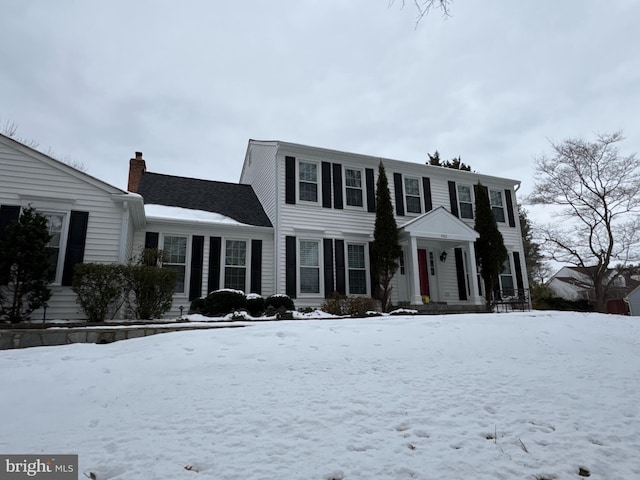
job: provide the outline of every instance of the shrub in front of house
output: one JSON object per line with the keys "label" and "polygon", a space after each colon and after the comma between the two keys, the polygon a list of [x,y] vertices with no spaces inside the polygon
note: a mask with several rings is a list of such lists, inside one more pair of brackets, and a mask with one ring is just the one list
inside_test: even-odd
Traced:
{"label": "shrub in front of house", "polygon": [[197,298],[192,301],[189,310],[188,314],[204,314],[205,304],[205,298],[201,297]]}
{"label": "shrub in front of house", "polygon": [[238,310],[242,310],[247,308],[247,298],[243,292],[239,290],[227,289],[221,289],[211,292],[204,300],[204,309],[203,314],[209,316],[223,316]]}
{"label": "shrub in front of house", "polygon": [[278,310],[283,307],[286,310],[295,310],[294,302],[288,295],[282,294],[275,294],[268,297],[265,301],[265,310],[270,307],[274,310]]}
{"label": "shrub in front of house", "polygon": [[89,322],[104,322],[107,318],[113,319],[126,300],[128,291],[127,270],[126,265],[114,264],[83,263],[75,266],[72,287],[77,296],[76,300],[85,314]]}
{"label": "shrub in front of house", "polygon": [[324,312],[339,316],[349,315],[355,317],[362,317],[367,316],[371,312],[375,312],[379,310],[378,301],[370,297],[356,296],[348,296],[335,292],[334,292],[331,297],[323,302],[321,308]]}
{"label": "shrub in front of house", "polygon": [[127,267],[127,276],[129,284],[129,295],[127,299],[128,309],[133,316],[137,319],[153,319],[162,317],[171,307],[174,293],[177,281],[177,276],[176,271],[168,268],[162,268],[157,266],[139,265]]}
{"label": "shrub in front of house", "polygon": [[333,292],[330,298],[325,300],[321,306],[321,310],[325,312],[333,315],[340,316],[344,315],[343,307],[346,296],[337,292]]}
{"label": "shrub in front of house", "polygon": [[249,314],[254,317],[262,316],[265,308],[265,299],[260,295],[255,293],[251,293],[246,295],[246,308]]}

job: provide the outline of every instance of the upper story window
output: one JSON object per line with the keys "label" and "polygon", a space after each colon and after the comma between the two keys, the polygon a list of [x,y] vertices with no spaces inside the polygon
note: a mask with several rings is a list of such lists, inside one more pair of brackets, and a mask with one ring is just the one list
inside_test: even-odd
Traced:
{"label": "upper story window", "polygon": [[163,265],[164,268],[168,268],[176,271],[177,277],[177,281],[175,289],[175,293],[185,293],[186,262],[187,244],[187,237],[181,236],[164,236],[164,243],[163,247],[165,254],[165,259]]}
{"label": "upper story window", "polygon": [[474,219],[473,208],[473,204],[472,200],[471,187],[466,185],[457,185],[457,193],[459,208],[460,218]]}
{"label": "upper story window", "polygon": [[345,168],[346,204],[350,206],[363,207],[362,171],[360,169]]}
{"label": "upper story window", "polygon": [[421,213],[420,183],[418,178],[409,177],[405,177],[404,179],[406,211],[409,213]]}
{"label": "upper story window", "polygon": [[492,211],[496,222],[505,222],[505,214],[502,193],[500,190],[489,190],[490,202]]}
{"label": "upper story window", "polygon": [[305,294],[320,294],[320,269],[319,246],[319,241],[300,240],[299,245],[299,261],[300,293]]}
{"label": "upper story window", "polygon": [[318,202],[318,165],[315,163],[299,161],[298,165],[299,177],[299,201]]}
{"label": "upper story window", "polygon": [[50,260],[50,268],[53,274],[54,282],[59,282],[60,277],[59,273],[60,269],[62,252],[64,227],[66,215],[62,213],[57,213],[43,212],[43,215],[47,218],[48,231],[51,238],[47,246],[51,251]]}
{"label": "upper story window", "polygon": [[224,285],[227,288],[246,291],[247,267],[247,241],[227,240],[225,246],[225,262]]}

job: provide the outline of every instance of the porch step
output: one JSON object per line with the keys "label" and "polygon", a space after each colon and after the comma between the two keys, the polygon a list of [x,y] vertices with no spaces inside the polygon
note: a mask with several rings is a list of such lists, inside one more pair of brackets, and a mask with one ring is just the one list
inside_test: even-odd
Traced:
{"label": "porch step", "polygon": [[482,305],[449,305],[445,303],[432,302],[427,304],[413,305],[407,307],[416,310],[421,314],[445,314],[468,313],[487,313],[486,307]]}

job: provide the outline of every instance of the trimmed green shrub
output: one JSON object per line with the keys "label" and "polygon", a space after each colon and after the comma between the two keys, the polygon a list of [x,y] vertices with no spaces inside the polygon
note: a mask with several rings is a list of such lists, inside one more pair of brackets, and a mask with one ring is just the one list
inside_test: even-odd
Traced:
{"label": "trimmed green shrub", "polygon": [[85,263],[76,265],[72,283],[72,289],[77,295],[77,301],[86,315],[89,322],[104,322],[107,317],[112,319],[124,303],[128,292],[127,267],[119,264],[107,264]]}
{"label": "trimmed green shrub", "polygon": [[247,306],[247,300],[244,292],[238,290],[226,289],[222,289],[211,292],[204,300],[204,314],[208,316],[223,316],[236,310],[245,309]]}
{"label": "trimmed green shrub", "polygon": [[154,266],[138,265],[127,267],[129,284],[130,295],[128,299],[128,309],[136,319],[150,319],[159,318],[171,308],[174,293],[177,281],[176,271],[171,269]]}
{"label": "trimmed green shrub", "polygon": [[204,314],[205,306],[205,298],[201,297],[193,300],[190,306],[188,314]]}
{"label": "trimmed green shrub", "polygon": [[275,294],[268,297],[265,301],[265,309],[271,307],[276,310],[282,307],[288,310],[295,310],[294,302],[290,297],[284,294]]}
{"label": "trimmed green shrub", "polygon": [[261,295],[252,293],[246,296],[246,306],[247,310],[251,316],[256,317],[260,316],[264,312],[265,306],[265,299]]}

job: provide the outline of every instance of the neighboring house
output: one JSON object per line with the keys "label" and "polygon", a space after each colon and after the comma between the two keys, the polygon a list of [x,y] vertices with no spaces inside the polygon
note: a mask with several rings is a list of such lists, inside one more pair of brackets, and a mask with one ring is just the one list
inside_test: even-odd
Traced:
{"label": "neighboring house", "polygon": [[633,316],[640,316],[640,286],[638,286],[628,294],[624,299],[624,300],[628,306],[629,314]]}
{"label": "neighboring house", "polygon": [[[75,301],[76,297],[70,287],[75,264],[82,262],[125,263],[133,254],[133,237],[136,230],[144,229],[145,223],[142,198],[112,186],[7,137],[0,134],[0,234],[13,221],[18,219],[21,209],[30,205],[49,219],[49,226],[52,237],[49,245],[58,253],[52,261],[55,268],[55,278],[51,286],[53,294],[49,302],[46,314],[47,318],[79,319],[84,317]],[[45,311],[39,310],[32,315],[33,319],[42,319]]]}
{"label": "neighboring house", "polygon": [[[239,184],[166,175],[147,171],[145,161],[139,152],[130,160],[128,193],[109,185],[0,134],[0,233],[29,203],[49,217],[54,238],[51,245],[59,249],[57,271],[47,318],[83,318],[69,285],[76,262],[125,263],[136,260],[146,246],[164,249],[168,256],[163,266],[176,270],[179,279],[170,316],[178,315],[180,306],[188,309],[191,300],[223,287],[263,294],[285,293],[294,298],[297,307],[318,307],[333,294],[372,296],[375,287],[370,266],[370,251],[375,219],[375,188],[380,161],[385,165],[403,253],[393,284],[392,303],[417,306],[428,296],[430,301],[465,308],[481,308],[484,304],[473,245],[479,234],[474,230],[475,186],[479,180],[488,191],[492,208],[509,254],[499,281],[503,295],[511,296],[528,289],[516,199],[518,181],[436,166],[405,162],[276,141],[249,141]],[[38,320],[43,312],[36,312],[33,318]]]}
{"label": "neighboring house", "polygon": [[484,304],[475,260],[474,243],[478,235],[474,228],[475,186],[479,180],[488,189],[492,207],[509,254],[500,281],[500,288],[512,296],[516,289],[528,289],[515,195],[520,182],[512,180],[441,167],[380,158],[276,141],[250,140],[239,183],[252,185],[274,228],[275,266],[275,290],[291,295],[299,306],[318,306],[334,292],[350,295],[371,295],[374,289],[369,256],[375,220],[375,187],[380,161],[384,165],[389,181],[403,253],[395,279],[391,298],[393,303],[421,304],[425,295],[432,301],[456,305],[480,306]]}
{"label": "neighboring house", "polygon": [[[593,281],[589,273],[589,267],[564,266],[550,278],[547,284],[554,296],[571,301],[586,301],[595,304],[595,291]],[[612,313],[626,313],[627,309],[623,300],[640,284],[638,280],[632,276],[619,274],[615,269],[608,269],[602,284],[610,284],[606,298],[607,304],[607,312]]]}

